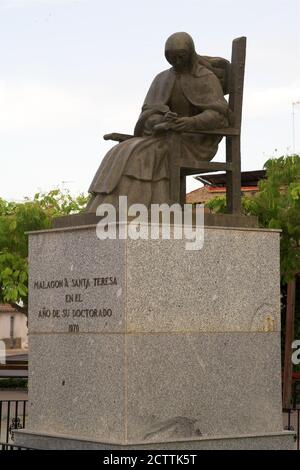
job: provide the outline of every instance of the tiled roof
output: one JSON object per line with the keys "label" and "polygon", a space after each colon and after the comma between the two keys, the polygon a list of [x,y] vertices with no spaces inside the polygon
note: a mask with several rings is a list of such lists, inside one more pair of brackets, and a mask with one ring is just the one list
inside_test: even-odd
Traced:
{"label": "tiled roof", "polygon": [[18,311],[14,308],[9,304],[0,304],[0,313],[15,313]]}
{"label": "tiled roof", "polygon": [[[257,186],[258,182],[259,181],[266,178],[266,170],[255,170],[253,171],[247,171],[241,172],[241,180],[242,186]],[[208,184],[214,186],[226,186],[226,173],[220,173],[216,174],[202,174],[194,177],[203,184]]]}

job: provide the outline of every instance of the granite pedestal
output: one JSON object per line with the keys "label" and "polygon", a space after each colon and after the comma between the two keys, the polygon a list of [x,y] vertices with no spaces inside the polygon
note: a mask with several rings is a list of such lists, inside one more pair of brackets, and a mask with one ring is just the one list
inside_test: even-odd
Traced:
{"label": "granite pedestal", "polygon": [[29,334],[30,340],[29,405],[26,429],[16,433],[16,443],[37,448],[158,449],[293,448],[293,433],[283,432],[281,393],[279,257],[279,232],[271,230],[206,227],[203,250],[187,252],[184,240],[98,240],[95,225],[30,233],[30,291]]}

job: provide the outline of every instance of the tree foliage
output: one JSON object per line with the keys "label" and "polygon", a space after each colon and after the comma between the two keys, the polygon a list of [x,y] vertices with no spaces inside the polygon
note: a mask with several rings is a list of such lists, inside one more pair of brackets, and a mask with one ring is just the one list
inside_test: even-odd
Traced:
{"label": "tree foliage", "polygon": [[27,312],[28,298],[28,239],[27,232],[50,228],[52,224],[52,219],[57,216],[73,214],[82,211],[86,205],[88,197],[82,194],[76,197],[72,197],[69,192],[56,189],[46,193],[37,193],[33,199],[26,199],[22,202],[10,202],[0,198],[0,303],[5,302],[10,303],[17,308]]}
{"label": "tree foliage", "polygon": [[[281,239],[281,271],[282,279],[285,283],[296,275],[300,273],[300,155],[291,155],[269,160],[263,165],[266,172],[266,179],[259,181],[259,192],[253,197],[242,197],[242,210],[245,215],[253,215],[257,216],[261,227],[272,229],[278,229],[282,230]],[[226,199],[218,197],[208,202],[207,205],[213,212],[226,212]]]}

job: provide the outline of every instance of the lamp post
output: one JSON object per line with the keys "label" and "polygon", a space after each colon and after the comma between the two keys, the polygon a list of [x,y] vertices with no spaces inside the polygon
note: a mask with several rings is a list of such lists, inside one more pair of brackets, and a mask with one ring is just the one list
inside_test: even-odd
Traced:
{"label": "lamp post", "polygon": [[296,101],[292,103],[292,122],[293,140],[293,152],[295,155],[295,144],[296,140],[295,133],[295,107],[296,105],[300,105],[300,101]]}

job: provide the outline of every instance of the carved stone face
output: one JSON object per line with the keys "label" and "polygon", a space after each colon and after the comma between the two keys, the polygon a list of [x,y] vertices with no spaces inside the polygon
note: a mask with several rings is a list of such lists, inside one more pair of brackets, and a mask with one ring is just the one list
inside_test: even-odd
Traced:
{"label": "carved stone face", "polygon": [[190,68],[191,62],[192,57],[190,52],[186,49],[174,49],[172,50],[167,50],[165,54],[168,61],[173,67],[176,72],[182,72],[186,71]]}
{"label": "carved stone face", "polygon": [[182,32],[180,33],[175,33],[168,38],[166,42],[165,51],[165,55],[167,60],[173,67],[176,72],[183,72],[187,71],[191,68],[194,54],[195,54],[195,50],[193,40],[187,33]]}

